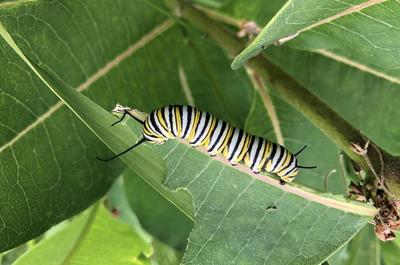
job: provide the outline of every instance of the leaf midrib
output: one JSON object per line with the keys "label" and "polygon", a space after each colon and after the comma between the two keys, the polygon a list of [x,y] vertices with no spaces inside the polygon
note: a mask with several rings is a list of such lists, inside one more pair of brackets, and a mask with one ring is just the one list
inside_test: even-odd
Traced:
{"label": "leaf midrib", "polygon": [[84,241],[84,239],[87,235],[94,221],[99,209],[99,203],[97,203],[90,212],[90,214],[84,226],[79,234],[79,236],[77,237],[73,246],[69,251],[65,258],[61,264],[62,265],[68,265],[70,261],[76,252],[77,252]]}
{"label": "leaf midrib", "polygon": [[[173,26],[174,22],[169,18],[158,25],[154,27],[151,31],[141,37],[138,41],[131,45],[124,51],[118,55],[113,59],[105,64],[105,65],[92,75],[84,82],[77,87],[77,91],[81,92],[89,88],[91,85],[104,76],[117,66],[123,61],[131,56],[137,51],[144,46],[159,36]],[[1,146],[0,147],[0,153],[11,146],[19,140],[25,135],[37,126],[42,123],[65,104],[63,103],[65,102],[59,101],[52,106],[44,113],[37,117],[37,119],[19,132],[19,133],[10,140]]]}
{"label": "leaf midrib", "polygon": [[21,5],[26,4],[37,2],[37,0],[13,0],[15,1],[10,0],[12,1],[8,1],[2,2],[0,4],[0,9],[12,7],[16,7]]}
{"label": "leaf midrib", "polygon": [[313,51],[313,52],[321,55],[328,58],[352,67],[357,69],[361,71],[375,76],[396,84],[400,84],[400,79],[394,76],[387,74],[369,66],[348,58],[344,56],[340,55],[329,50],[323,49],[318,49]]}
{"label": "leaf midrib", "polygon": [[310,30],[316,27],[318,27],[331,22],[342,17],[347,16],[353,13],[358,12],[364,9],[384,2],[388,0],[370,0],[354,6],[352,6],[334,15],[321,20],[302,29],[298,31],[298,33],[302,33],[302,32]]}

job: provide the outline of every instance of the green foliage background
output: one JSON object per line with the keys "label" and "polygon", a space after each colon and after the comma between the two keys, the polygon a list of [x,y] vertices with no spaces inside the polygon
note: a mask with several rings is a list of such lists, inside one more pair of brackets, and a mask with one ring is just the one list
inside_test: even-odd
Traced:
{"label": "green foliage background", "polygon": [[[35,238],[56,224],[81,212],[101,199],[97,205],[46,233],[41,241],[31,241],[22,248],[29,249],[14,264],[111,264],[180,264],[253,264],[319,264],[330,257],[331,264],[356,264],[360,260],[368,259],[373,264],[397,264],[398,242],[380,243],[375,239],[371,227],[365,226],[369,218],[329,207],[280,190],[175,141],[162,146],[142,146],[119,161],[103,163],[96,160],[95,156],[108,156],[134,143],[140,133],[140,126],[132,120],[112,128],[108,126],[117,118],[108,113],[117,102],[148,112],[168,104],[193,104],[250,132],[277,141],[275,132],[261,97],[243,67],[234,72],[230,67],[232,60],[209,38],[185,22],[177,22],[161,1],[137,0],[125,1],[103,0],[61,1],[0,0],[0,21],[24,54],[51,74],[37,68],[37,75],[15,52],[16,48],[0,39],[0,222],[0,250],[5,251]],[[269,47],[264,54],[382,147],[394,154],[399,153],[400,131],[396,121],[399,114],[396,42],[399,31],[395,14],[400,7],[396,1],[388,1],[345,16],[302,33],[295,39],[280,47]],[[263,26],[275,16],[249,48],[257,52],[257,45],[268,45],[283,37],[365,1],[289,1],[198,1],[236,19],[253,20]],[[295,182],[322,191],[324,178],[333,169],[338,170],[329,178],[328,191],[334,194],[345,194],[345,185],[338,169],[339,150],[334,143],[280,97],[272,88],[267,88],[279,120],[286,147],[295,151],[306,143],[309,147],[301,158],[302,164],[317,164],[319,169],[301,172]],[[107,204],[125,223],[115,219],[101,207],[105,195]],[[106,195],[112,184],[119,177],[119,186]],[[277,206],[277,211],[268,211],[270,205]],[[353,65],[338,59],[346,57]],[[7,263],[8,254],[4,254],[3,261]],[[256,41],[267,36],[262,43]]]}

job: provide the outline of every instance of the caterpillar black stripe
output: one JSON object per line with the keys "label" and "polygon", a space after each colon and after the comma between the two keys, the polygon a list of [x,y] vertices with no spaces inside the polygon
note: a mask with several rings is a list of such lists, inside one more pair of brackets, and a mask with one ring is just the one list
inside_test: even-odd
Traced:
{"label": "caterpillar black stripe", "polygon": [[252,135],[221,120],[206,112],[191,106],[172,105],[157,109],[150,113],[146,118],[144,122],[139,120],[130,113],[130,109],[117,105],[115,111],[124,113],[123,117],[113,125],[123,120],[126,115],[129,115],[143,124],[143,137],[134,145],[123,152],[109,159],[100,159],[104,161],[108,161],[117,157],[129,151],[145,141],[156,144],[163,144],[169,139],[180,138],[186,140],[192,147],[203,146],[211,156],[222,154],[233,165],[243,162],[247,166],[255,173],[262,171],[277,174],[283,182],[291,182],[298,173],[298,168],[316,168],[299,166],[296,156],[306,147],[304,147],[294,155],[282,146],[278,144],[257,136]]}

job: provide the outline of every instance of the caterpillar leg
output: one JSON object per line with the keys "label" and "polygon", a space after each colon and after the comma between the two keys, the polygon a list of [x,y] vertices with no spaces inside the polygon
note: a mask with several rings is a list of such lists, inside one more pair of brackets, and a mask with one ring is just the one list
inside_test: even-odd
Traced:
{"label": "caterpillar leg", "polygon": [[125,119],[127,112],[124,112],[122,117],[117,121],[111,124],[111,126],[113,126],[121,122]]}
{"label": "caterpillar leg", "polygon": [[98,160],[103,161],[105,162],[110,161],[128,152],[138,146],[147,141],[148,140],[144,137],[143,137],[139,139],[138,142],[133,145],[125,150],[109,158],[102,158],[96,157]]}

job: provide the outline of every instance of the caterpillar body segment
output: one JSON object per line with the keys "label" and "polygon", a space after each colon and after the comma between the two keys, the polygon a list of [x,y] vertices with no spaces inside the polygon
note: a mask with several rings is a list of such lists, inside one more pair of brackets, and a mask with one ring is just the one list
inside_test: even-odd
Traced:
{"label": "caterpillar body segment", "polygon": [[238,128],[235,128],[226,122],[216,118],[212,115],[206,112],[190,106],[166,106],[150,113],[144,122],[143,135],[147,142],[158,144],[162,144],[169,139],[180,138],[185,140],[194,147],[203,146],[211,156],[222,154],[233,165],[243,162],[248,167],[255,173],[263,171],[276,174],[285,182],[291,182],[298,173],[297,157],[281,145],[269,141],[260,137],[252,135]]}

